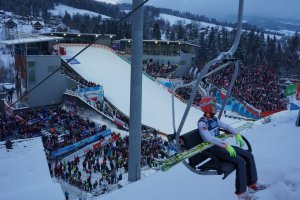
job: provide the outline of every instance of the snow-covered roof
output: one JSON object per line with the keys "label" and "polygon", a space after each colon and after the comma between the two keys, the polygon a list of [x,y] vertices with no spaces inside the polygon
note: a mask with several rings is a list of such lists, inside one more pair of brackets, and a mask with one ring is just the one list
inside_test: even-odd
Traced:
{"label": "snow-covered roof", "polygon": [[43,21],[32,21],[32,24],[40,23],[41,25],[45,25]]}
{"label": "snow-covered roof", "polygon": [[0,183],[0,199],[8,199],[12,200],[23,199],[37,200],[46,199],[64,200],[64,194],[59,184],[52,181],[49,170],[41,138],[39,137],[30,139],[11,141],[13,142],[12,149],[7,150],[5,146],[5,142],[0,142],[0,172],[1,176]]}
{"label": "snow-covered roof", "polygon": [[0,89],[5,90],[3,89],[9,90],[7,89],[15,88],[15,84],[11,83],[0,83]]}
{"label": "snow-covered roof", "polygon": [[32,35],[31,37],[21,38],[9,40],[4,40],[0,41],[0,44],[12,45],[17,44],[34,43],[39,42],[52,41],[61,40],[64,38],[62,37],[53,37],[41,35]]}
{"label": "snow-covered roof", "polygon": [[10,21],[15,22],[13,23],[17,23],[14,19],[8,18],[6,19],[4,19],[4,23],[6,23]]}
{"label": "snow-covered roof", "polygon": [[61,27],[65,27],[63,28],[68,27],[67,25],[61,22],[61,23],[54,27],[56,28]]}

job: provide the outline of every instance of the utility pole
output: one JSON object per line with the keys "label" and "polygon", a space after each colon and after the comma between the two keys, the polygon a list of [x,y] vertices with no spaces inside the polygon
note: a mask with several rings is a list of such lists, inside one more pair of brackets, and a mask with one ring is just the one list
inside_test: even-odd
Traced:
{"label": "utility pole", "polygon": [[[143,45],[143,24],[144,16],[143,14],[144,10],[142,6],[133,12],[131,19],[132,23],[132,38],[131,71],[131,75],[130,98],[130,116],[129,145],[129,149],[128,172],[128,180],[131,182],[135,182],[141,178],[141,118],[142,96],[142,67]],[[133,10],[143,3],[143,0],[133,0],[132,6],[132,10]]]}

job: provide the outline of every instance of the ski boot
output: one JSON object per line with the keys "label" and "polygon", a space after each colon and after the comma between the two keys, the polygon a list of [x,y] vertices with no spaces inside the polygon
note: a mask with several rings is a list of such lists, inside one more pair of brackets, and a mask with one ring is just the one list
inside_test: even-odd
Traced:
{"label": "ski boot", "polygon": [[238,200],[256,200],[257,198],[255,195],[251,194],[250,193],[246,191],[246,192],[243,193],[238,195]]}
{"label": "ski boot", "polygon": [[248,192],[251,194],[255,193],[259,191],[264,190],[270,186],[266,184],[255,183],[257,184],[255,184],[248,186]]}

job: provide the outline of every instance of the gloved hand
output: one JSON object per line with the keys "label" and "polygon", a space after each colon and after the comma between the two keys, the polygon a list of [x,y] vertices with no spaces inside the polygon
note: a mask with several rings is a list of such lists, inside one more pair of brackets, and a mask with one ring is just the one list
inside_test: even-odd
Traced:
{"label": "gloved hand", "polygon": [[245,142],[244,141],[241,135],[242,134],[237,133],[235,136],[236,142],[236,144],[240,146],[241,147],[243,147]]}
{"label": "gloved hand", "polygon": [[228,143],[225,149],[229,152],[231,158],[232,157],[236,157],[236,153],[235,149],[230,145]]}

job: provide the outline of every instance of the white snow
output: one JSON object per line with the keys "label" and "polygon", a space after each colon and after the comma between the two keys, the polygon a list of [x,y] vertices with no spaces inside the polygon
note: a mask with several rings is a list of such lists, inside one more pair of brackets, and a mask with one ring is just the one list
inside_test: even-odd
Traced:
{"label": "white snow", "polygon": [[44,149],[41,138],[35,138],[33,139],[13,141],[13,148],[7,151],[5,147],[5,142],[0,142],[0,177],[1,175],[0,184],[0,199],[21,200],[19,199],[42,200],[64,200],[64,194],[59,184],[53,182],[50,175]]}
{"label": "white snow", "polygon": [[180,20],[183,24],[187,24],[191,23],[192,20],[191,20],[184,18],[179,17],[167,14],[162,14],[158,15],[161,16],[159,17],[169,21],[170,22],[170,26],[171,25],[177,24]]}
{"label": "white snow", "polygon": [[[14,59],[10,51],[10,49],[6,48],[5,45],[1,44],[0,45],[0,68],[5,67],[3,68],[8,68],[10,64],[12,64],[14,61]],[[0,41],[5,39],[5,30],[1,25],[0,28]]]}
{"label": "white snow", "polygon": [[[198,21],[195,21],[188,19],[167,14],[161,14],[159,15],[160,17],[158,18],[161,18],[170,22],[170,25],[174,25],[180,23],[182,23],[184,25],[192,23],[192,22],[198,24],[200,28],[220,27],[218,25],[210,23]],[[230,31],[233,29],[230,27],[224,27]]]}
{"label": "white snow", "polygon": [[77,14],[82,15],[89,15],[91,17],[96,17],[100,15],[101,15],[102,19],[107,18],[111,18],[108,16],[104,15],[90,11],[82,9],[79,9],[64,5],[61,4],[54,7],[56,8],[53,10],[49,10],[50,13],[55,16],[59,16],[63,17],[65,15],[65,11],[66,12],[72,16]]}
{"label": "white snow", "polygon": [[14,60],[11,54],[8,54],[8,52],[2,52],[5,50],[1,51],[0,52],[0,58],[1,56],[0,61],[0,67],[8,68],[10,64],[14,62]]}
{"label": "white snow", "polygon": [[[222,26],[211,23],[199,21],[196,21],[172,15],[166,14],[160,14],[160,16],[159,18],[166,20],[170,22],[170,25],[174,25],[180,23],[182,23],[182,25],[186,25],[192,23],[198,24],[199,28],[205,28],[203,29],[210,28],[214,28],[220,30],[223,28],[224,28],[229,31],[231,31],[234,29],[231,27]],[[283,30],[278,31],[270,30],[269,31],[287,36],[293,36],[295,33],[295,31]],[[265,39],[268,36],[272,38],[275,36],[277,40],[279,40],[283,37],[281,36],[280,36],[272,34],[264,34]],[[243,30],[243,32],[248,32],[250,31]],[[243,21],[243,23],[246,23],[248,21]]]}
{"label": "white snow", "polygon": [[95,0],[95,1],[107,3],[111,4],[115,4],[119,3],[119,0]]}
{"label": "white snow", "polygon": [[1,41],[0,40],[0,44],[12,45],[15,44],[32,43],[38,42],[51,41],[57,41],[58,43],[58,40],[62,40],[64,38],[62,37],[54,37],[50,36],[36,35],[32,35],[32,37],[21,38],[9,40]]}
{"label": "white snow", "polygon": [[285,35],[289,37],[294,36],[296,33],[296,31],[284,30],[278,30],[280,31],[276,31],[279,33]]}

